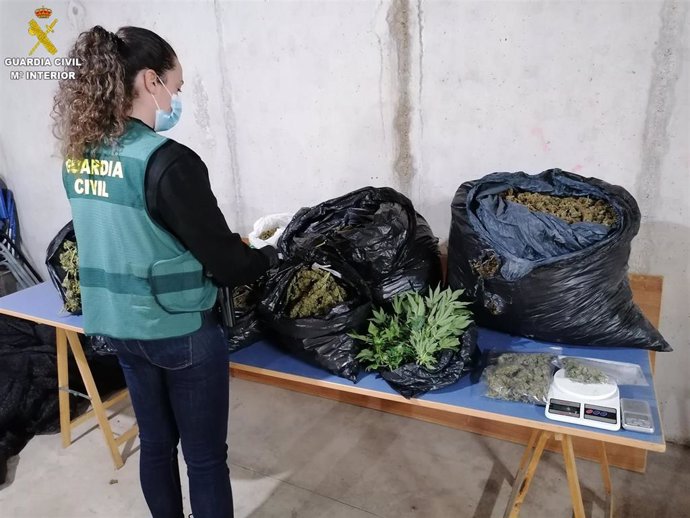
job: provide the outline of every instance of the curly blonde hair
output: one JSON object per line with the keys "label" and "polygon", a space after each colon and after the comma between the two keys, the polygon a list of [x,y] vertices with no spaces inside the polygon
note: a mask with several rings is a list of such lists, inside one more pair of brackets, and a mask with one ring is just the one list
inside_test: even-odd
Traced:
{"label": "curly blonde hair", "polygon": [[143,69],[152,69],[162,77],[166,71],[174,68],[176,56],[171,46],[158,35],[146,29],[134,27],[123,27],[115,34],[98,25],[80,34],[67,57],[79,59],[80,65],[69,66],[66,71],[73,72],[73,79],[60,80],[53,107],[54,134],[61,142],[62,158],[79,159],[101,146],[116,146],[119,138],[124,133],[135,95],[134,84],[137,73]]}

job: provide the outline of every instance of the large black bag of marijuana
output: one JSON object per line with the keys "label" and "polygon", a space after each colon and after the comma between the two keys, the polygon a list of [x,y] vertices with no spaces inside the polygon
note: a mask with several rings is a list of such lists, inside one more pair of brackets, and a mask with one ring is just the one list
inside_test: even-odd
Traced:
{"label": "large black bag of marijuana", "polygon": [[[585,178],[556,168],[534,175],[522,173],[497,173],[460,185],[452,204],[452,219],[449,246],[449,284],[454,289],[467,289],[466,294],[474,299],[474,310],[478,324],[512,334],[565,344],[636,347],[664,351],[671,350],[670,346],[642,314],[633,301],[627,273],[631,241],[639,229],[640,213],[636,201],[625,189],[594,178]],[[540,193],[556,197],[589,197],[597,210],[613,210],[609,225],[589,222],[571,222],[507,199],[516,193]]]}
{"label": "large black bag of marijuana", "polygon": [[[60,256],[65,250],[65,243],[67,242],[76,244],[76,237],[73,226],[73,222],[71,220],[61,229],[51,241],[47,249],[46,256],[46,265],[50,279],[62,298],[66,310],[73,314],[77,315],[81,314],[81,305],[76,303],[80,297],[75,298],[75,307],[68,304],[68,299],[74,297],[64,286],[63,282],[67,276],[67,272],[61,263]],[[69,305],[71,309],[66,309]]]}
{"label": "large black bag of marijuana", "polygon": [[263,289],[263,282],[258,281],[254,284],[232,288],[227,287],[219,289],[219,300],[216,308],[228,345],[228,352],[231,353],[249,346],[260,340],[263,336],[260,328],[257,308]]}
{"label": "large black bag of marijuana", "polygon": [[481,353],[477,345],[477,328],[475,324],[471,324],[460,337],[460,345],[457,351],[447,350],[442,352],[434,369],[428,369],[413,362],[403,365],[393,371],[381,370],[380,375],[391,387],[406,398],[416,398],[428,392],[440,389],[454,384],[463,376],[477,367],[481,358]]}
{"label": "large black bag of marijuana", "polygon": [[430,286],[435,287],[441,280],[441,268],[438,242],[424,218],[416,212],[410,200],[400,193],[390,188],[367,187],[309,208],[303,208],[295,215],[278,242],[279,250],[285,258],[295,258],[325,244],[336,250],[345,261],[355,268],[370,287],[374,301],[380,304],[387,302],[397,294],[409,290],[424,291]]}
{"label": "large black bag of marijuana", "polygon": [[[340,377],[355,381],[359,372],[359,363],[356,357],[358,351],[355,339],[348,335],[352,332],[363,332],[371,311],[371,296],[367,285],[355,270],[332,253],[313,253],[306,257],[284,263],[269,273],[263,296],[257,307],[262,329],[272,341],[295,356],[317,365]],[[343,301],[333,307],[324,314],[302,317],[290,316],[296,306],[287,298],[294,286],[293,280],[304,269],[330,274],[344,291]],[[314,298],[315,305],[322,301],[318,298]],[[329,292],[322,292],[325,297]]]}
{"label": "large black bag of marijuana", "polygon": [[[64,310],[72,314],[78,315],[82,314],[80,291],[77,277],[72,283],[72,289],[67,289],[64,282],[68,274],[61,261],[61,256],[66,250],[64,245],[75,246],[75,263],[77,262],[76,239],[72,220],[61,229],[51,241],[46,251],[46,265],[50,279],[62,299]],[[82,336],[82,344],[87,354],[93,353],[106,356],[116,354],[114,350],[103,336]]]}

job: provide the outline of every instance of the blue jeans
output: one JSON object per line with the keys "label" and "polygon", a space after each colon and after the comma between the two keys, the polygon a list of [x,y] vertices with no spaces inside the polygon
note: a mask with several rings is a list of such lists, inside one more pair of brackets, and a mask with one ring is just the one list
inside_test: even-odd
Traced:
{"label": "blue jeans", "polygon": [[176,447],[180,439],[189,477],[190,497],[194,518],[233,518],[233,506],[231,486],[227,461],[227,437],[229,393],[228,348],[221,329],[212,315],[207,315],[204,324],[200,330],[185,336],[156,340],[127,340],[107,339],[115,350],[124,373],[138,423],[140,442],[140,477],[142,489],[153,518],[183,518],[182,497]]}

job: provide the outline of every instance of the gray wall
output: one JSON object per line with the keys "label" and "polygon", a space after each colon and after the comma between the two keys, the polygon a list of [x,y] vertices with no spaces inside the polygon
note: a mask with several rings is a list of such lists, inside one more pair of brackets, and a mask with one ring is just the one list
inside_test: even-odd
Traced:
{"label": "gray wall", "polygon": [[[461,182],[495,171],[539,172],[553,166],[623,185],[638,198],[644,220],[631,257],[631,270],[665,276],[661,329],[677,351],[659,356],[657,382],[668,439],[690,442],[689,270],[690,160],[688,53],[688,2],[669,1],[585,2],[525,1],[294,1],[258,2],[52,2],[50,6],[59,20],[53,40],[63,56],[78,32],[98,23],[113,31],[123,25],[147,26],[169,39],[184,67],[183,120],[169,135],[196,150],[206,162],[223,211],[233,228],[246,233],[255,219],[266,213],[294,210],[368,184],[394,186],[409,195],[440,237],[448,236],[451,197]],[[42,262],[47,242],[70,217],[48,119],[55,82],[10,81],[4,66],[0,102],[0,173],[16,192],[25,244],[36,264]],[[1,56],[26,56],[31,42],[25,28],[35,6],[31,3],[2,1]]]}

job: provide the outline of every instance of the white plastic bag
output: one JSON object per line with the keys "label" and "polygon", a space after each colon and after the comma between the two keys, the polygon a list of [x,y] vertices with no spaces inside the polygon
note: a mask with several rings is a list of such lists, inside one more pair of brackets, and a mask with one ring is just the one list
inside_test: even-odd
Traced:
{"label": "white plastic bag", "polygon": [[[293,214],[289,213],[283,213],[268,215],[260,218],[255,223],[248,237],[250,246],[254,248],[261,248],[267,246],[276,246],[281,235],[287,226],[293,218]],[[263,241],[259,236],[264,232],[275,228],[278,230],[269,238]]]}

